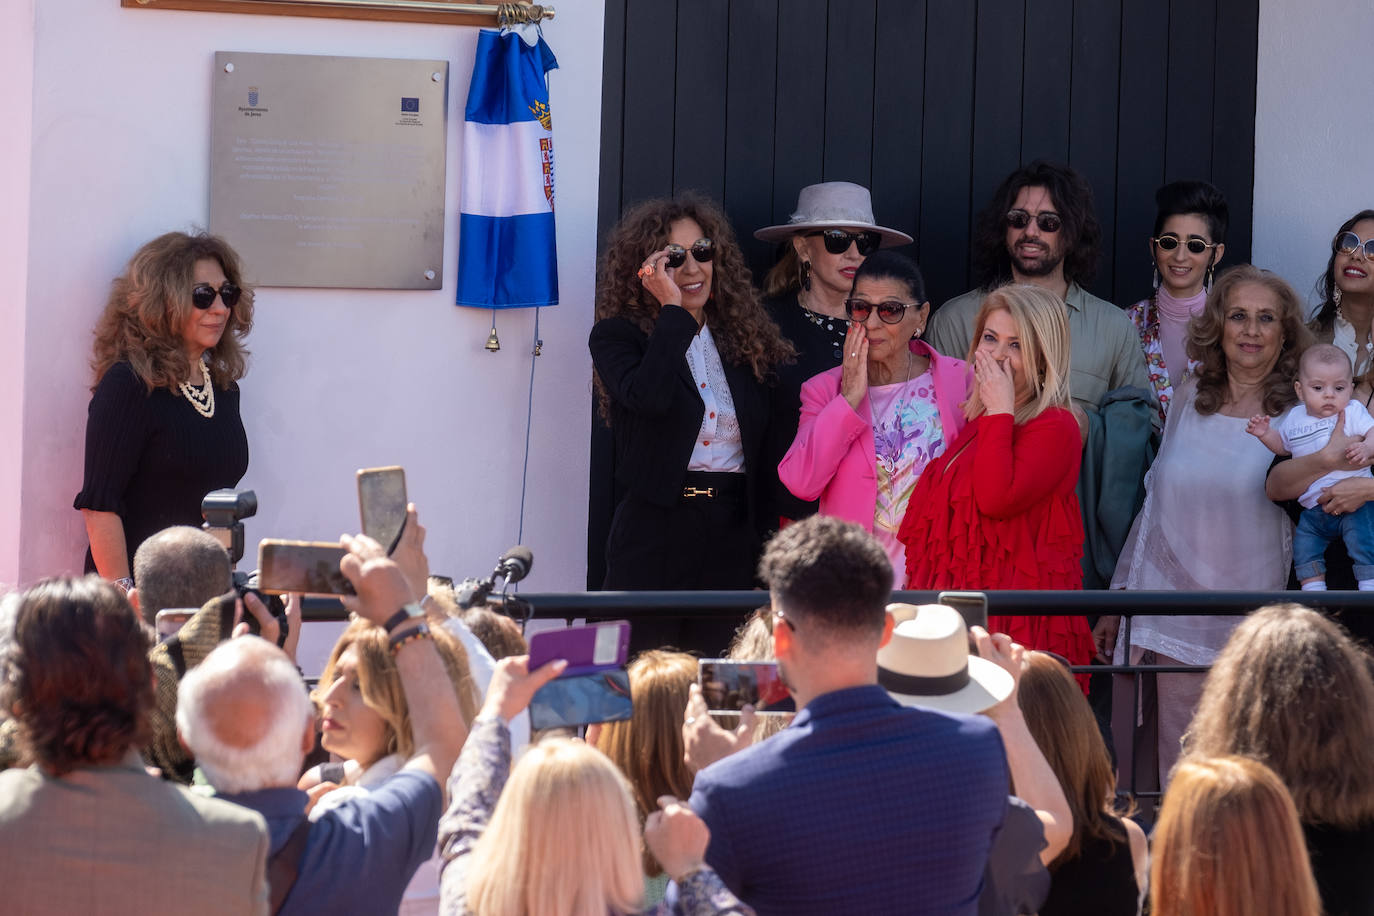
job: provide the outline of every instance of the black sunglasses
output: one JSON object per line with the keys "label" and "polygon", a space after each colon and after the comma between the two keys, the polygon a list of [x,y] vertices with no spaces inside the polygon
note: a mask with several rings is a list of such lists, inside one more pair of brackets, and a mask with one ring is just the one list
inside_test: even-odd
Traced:
{"label": "black sunglasses", "polygon": [[897,324],[902,320],[906,309],[912,307],[918,307],[917,303],[905,303],[895,300],[887,300],[875,304],[861,298],[847,298],[844,302],[846,317],[855,322],[862,323],[866,321],[871,311],[876,310],[881,322],[888,324]]}
{"label": "black sunglasses", "polygon": [[1063,219],[1056,213],[1048,211],[1043,211],[1032,216],[1028,211],[1019,208],[1008,211],[1005,218],[1008,226],[1015,229],[1025,229],[1033,218],[1039,230],[1046,233],[1057,233],[1063,225]]}
{"label": "black sunglasses", "polygon": [[822,237],[825,249],[831,254],[838,255],[845,253],[852,244],[857,244],[859,254],[865,257],[881,245],[882,237],[879,232],[871,230],[852,232],[840,229],[827,229],[813,232],[808,235]]}
{"label": "black sunglasses", "polygon": [[240,288],[231,282],[226,280],[218,289],[206,283],[199,283],[194,286],[191,295],[191,301],[194,307],[200,310],[207,310],[212,306],[217,294],[227,308],[232,309],[240,299],[242,292]]}
{"label": "black sunglasses", "polygon": [[669,243],[667,247],[666,268],[679,268],[685,263],[688,250],[697,262],[703,263],[712,261],[715,254],[715,246],[713,240],[702,238],[693,243],[689,250],[680,245]]}
{"label": "black sunglasses", "polygon": [[1151,240],[1161,251],[1172,252],[1181,244],[1185,246],[1188,252],[1195,255],[1200,255],[1209,249],[1213,249],[1217,247],[1216,243],[1209,243],[1198,237],[1193,237],[1183,240],[1171,233]]}
{"label": "black sunglasses", "polygon": [[1374,237],[1368,240],[1361,241],[1354,232],[1346,231],[1337,236],[1334,244],[1335,250],[1347,255],[1352,255],[1362,248],[1365,258],[1374,260]]}

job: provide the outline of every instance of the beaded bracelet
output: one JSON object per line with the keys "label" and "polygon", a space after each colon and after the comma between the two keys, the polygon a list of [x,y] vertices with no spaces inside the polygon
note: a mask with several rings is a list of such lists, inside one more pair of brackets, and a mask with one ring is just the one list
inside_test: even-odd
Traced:
{"label": "beaded bracelet", "polygon": [[389,648],[393,655],[397,654],[403,646],[415,640],[431,638],[430,629],[427,624],[422,623],[414,628],[392,636],[389,640]]}

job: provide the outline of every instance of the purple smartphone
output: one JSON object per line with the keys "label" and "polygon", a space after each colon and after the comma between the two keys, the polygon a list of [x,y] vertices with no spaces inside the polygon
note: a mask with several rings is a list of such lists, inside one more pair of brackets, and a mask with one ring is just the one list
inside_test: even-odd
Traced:
{"label": "purple smartphone", "polygon": [[557,659],[567,659],[568,665],[562,678],[600,668],[625,665],[627,659],[630,629],[629,621],[609,621],[584,626],[537,633],[529,639],[529,670],[533,671],[547,662]]}

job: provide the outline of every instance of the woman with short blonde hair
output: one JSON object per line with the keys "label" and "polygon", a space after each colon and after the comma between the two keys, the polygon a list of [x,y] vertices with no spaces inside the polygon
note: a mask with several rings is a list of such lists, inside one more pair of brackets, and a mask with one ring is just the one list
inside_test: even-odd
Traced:
{"label": "woman with short blonde hair", "polygon": [[[974,368],[974,385],[964,409],[969,423],[921,473],[897,536],[905,546],[909,588],[920,590],[959,589],[1081,589],[1084,530],[1075,489],[1081,460],[1081,437],[1069,395],[1069,334],[1066,303],[1042,287],[1014,283],[991,291],[978,313],[968,359]],[[1006,633],[1027,648],[1053,651],[1077,665],[1088,664],[1095,650],[1083,617],[993,617],[989,619],[990,630]]]}
{"label": "woman with short blonde hair", "polygon": [[1275,773],[1259,761],[1239,756],[1186,757],[1176,767],[1155,829],[1151,878],[1151,896],[1154,916],[1319,916],[1321,907],[1293,801]]}

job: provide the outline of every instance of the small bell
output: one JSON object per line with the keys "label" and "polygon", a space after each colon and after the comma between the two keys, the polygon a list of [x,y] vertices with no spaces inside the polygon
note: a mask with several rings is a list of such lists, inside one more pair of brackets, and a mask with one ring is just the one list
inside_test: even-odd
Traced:
{"label": "small bell", "polygon": [[493,315],[493,322],[487,339],[485,345],[485,349],[490,352],[497,352],[501,348]]}

